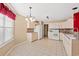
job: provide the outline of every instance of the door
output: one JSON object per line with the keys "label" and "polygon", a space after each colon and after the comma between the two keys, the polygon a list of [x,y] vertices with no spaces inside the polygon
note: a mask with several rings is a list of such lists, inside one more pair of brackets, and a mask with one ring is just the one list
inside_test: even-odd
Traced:
{"label": "door", "polygon": [[44,37],[48,37],[48,24],[44,24]]}

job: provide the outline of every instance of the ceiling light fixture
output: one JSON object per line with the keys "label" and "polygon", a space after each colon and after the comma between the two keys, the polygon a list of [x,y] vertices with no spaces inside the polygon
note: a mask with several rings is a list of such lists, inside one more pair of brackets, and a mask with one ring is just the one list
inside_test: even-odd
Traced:
{"label": "ceiling light fixture", "polygon": [[30,15],[25,19],[31,21],[32,22],[36,20],[35,17],[33,17],[31,13],[32,9],[31,5],[29,8],[30,10]]}
{"label": "ceiling light fixture", "polygon": [[29,8],[30,10],[30,15],[29,20],[32,21],[30,22],[35,21],[35,17],[33,17],[31,13],[32,9],[31,5]]}

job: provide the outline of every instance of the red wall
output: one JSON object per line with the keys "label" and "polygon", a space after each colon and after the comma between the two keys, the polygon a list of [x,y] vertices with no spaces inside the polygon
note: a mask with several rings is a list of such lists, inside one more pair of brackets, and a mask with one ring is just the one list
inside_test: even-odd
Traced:
{"label": "red wall", "polygon": [[75,32],[79,32],[79,12],[78,12],[74,14],[74,30]]}

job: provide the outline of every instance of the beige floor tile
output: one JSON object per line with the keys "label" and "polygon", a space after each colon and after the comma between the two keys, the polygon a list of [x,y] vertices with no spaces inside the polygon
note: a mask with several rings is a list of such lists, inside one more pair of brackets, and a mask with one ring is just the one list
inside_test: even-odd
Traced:
{"label": "beige floor tile", "polygon": [[46,38],[40,40],[38,40],[31,43],[31,42],[26,41],[21,44],[20,45],[15,47],[8,55],[13,56],[58,56],[56,55],[61,56],[62,56],[66,55],[65,50],[64,50],[62,41],[51,40]]}

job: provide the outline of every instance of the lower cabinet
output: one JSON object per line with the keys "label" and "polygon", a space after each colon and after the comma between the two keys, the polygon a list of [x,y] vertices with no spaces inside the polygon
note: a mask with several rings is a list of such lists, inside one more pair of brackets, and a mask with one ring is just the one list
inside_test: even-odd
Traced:
{"label": "lower cabinet", "polygon": [[59,38],[63,40],[63,44],[65,51],[68,56],[79,56],[79,40],[78,39],[68,38],[64,33],[60,33],[61,37]]}
{"label": "lower cabinet", "polygon": [[79,39],[75,40],[73,40],[72,43],[72,55],[75,56],[79,56]]}
{"label": "lower cabinet", "polygon": [[67,55],[70,56],[72,55],[72,39],[69,39],[65,36],[64,35],[63,44]]}
{"label": "lower cabinet", "polygon": [[31,33],[27,33],[27,40],[31,42],[32,42],[38,39],[38,33],[37,32],[33,32]]}
{"label": "lower cabinet", "polygon": [[60,39],[63,40],[63,44],[65,51],[68,56],[71,56],[72,54],[72,39],[70,39],[63,34],[65,33],[60,33]]}

